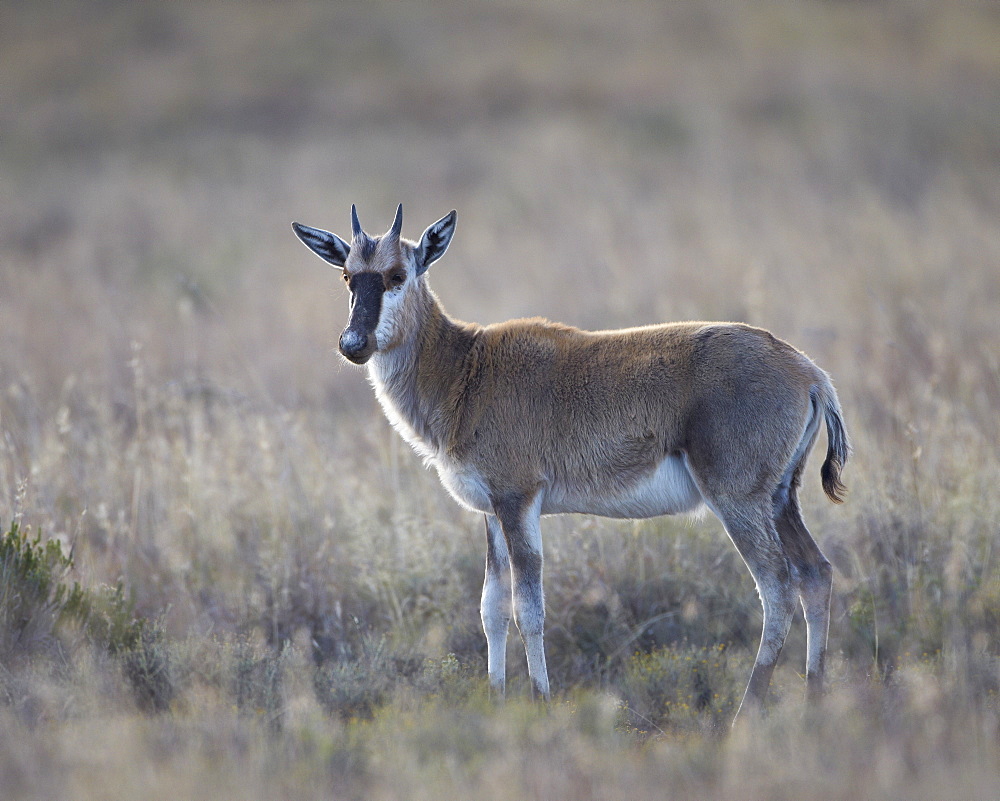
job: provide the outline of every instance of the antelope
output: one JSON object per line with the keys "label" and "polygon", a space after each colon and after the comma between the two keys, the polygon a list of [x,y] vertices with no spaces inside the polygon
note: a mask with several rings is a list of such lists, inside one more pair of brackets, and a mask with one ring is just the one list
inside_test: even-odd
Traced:
{"label": "antelope", "polygon": [[839,477],[851,451],[838,398],[829,376],[801,352],[765,330],[738,323],[679,322],[616,330],[586,331],[535,317],[482,326],[450,318],[429,286],[426,272],[447,251],[457,224],[454,210],[427,228],[416,243],[402,238],[402,204],[387,233],[372,237],[363,230],[353,205],[351,244],[331,232],[293,223],[294,234],[316,255],[341,271],[350,292],[350,318],[339,340],[339,352],[352,363],[367,366],[368,378],[389,422],[437,474],[457,503],[485,515],[486,567],[480,610],[486,639],[490,692],[504,697],[506,640],[512,615],[523,642],[533,694],[550,698],[544,646],[543,560],[540,516],[578,512],[625,519],[711,511],[719,518],[754,579],[764,611],[761,641],[739,711],[761,708],[798,599],[807,627],[806,695],[811,701],[821,696],[830,616],[832,568],[804,524],[797,495],[806,461],[825,421],[828,450],[820,471],[823,490],[837,504],[846,490]]}

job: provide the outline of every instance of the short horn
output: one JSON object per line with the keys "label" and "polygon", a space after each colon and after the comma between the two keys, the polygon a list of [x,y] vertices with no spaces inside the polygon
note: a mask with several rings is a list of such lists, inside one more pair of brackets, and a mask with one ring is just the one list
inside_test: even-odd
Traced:
{"label": "short horn", "polygon": [[352,213],[352,235],[354,239],[362,236],[363,232],[357,213],[355,204],[352,204],[351,215]]}
{"label": "short horn", "polygon": [[402,226],[402,205],[401,202],[398,206],[394,221],[385,238],[391,241],[398,240],[401,234]]}

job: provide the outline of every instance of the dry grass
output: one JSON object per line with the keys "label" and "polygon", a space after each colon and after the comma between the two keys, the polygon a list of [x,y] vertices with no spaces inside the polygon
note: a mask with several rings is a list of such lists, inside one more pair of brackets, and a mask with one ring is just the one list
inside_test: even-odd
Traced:
{"label": "dry grass", "polygon": [[[0,663],[0,793],[6,798],[426,798],[438,797],[919,798],[995,796],[1000,785],[1000,561],[997,550],[1000,499],[1000,14],[987,2],[695,2],[372,3],[9,3],[0,20],[0,524],[15,520],[73,547],[73,579],[93,588],[121,581],[156,635],[126,652],[95,648],[80,631],[56,631],[59,645]],[[332,351],[347,308],[341,285],[293,240],[290,219],[345,231],[352,201],[370,229],[386,225],[396,202],[404,202],[408,237],[454,206],[460,214],[458,235],[430,280],[454,315],[485,322],[534,313],[592,328],[689,318],[748,320],[801,346],[835,377],[856,447],[845,507],[826,504],[811,473],[805,515],[836,568],[832,688],[822,717],[802,715],[802,621],[794,625],[767,722],[721,738],[717,729],[737,698],[759,631],[759,606],[750,580],[716,521],[555,519],[545,521],[550,666],[560,698],[546,711],[523,703],[523,658],[511,643],[513,702],[496,711],[484,699],[485,647],[476,610],[483,560],[481,521],[459,510],[388,428],[362,378]]]}

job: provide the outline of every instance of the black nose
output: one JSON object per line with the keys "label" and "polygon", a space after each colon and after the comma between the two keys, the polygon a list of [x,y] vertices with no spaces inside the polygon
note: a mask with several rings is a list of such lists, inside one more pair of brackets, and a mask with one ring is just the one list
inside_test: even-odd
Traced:
{"label": "black nose", "polygon": [[340,339],[339,346],[341,353],[347,358],[358,363],[365,361],[371,352],[369,345],[369,336],[363,332],[349,329],[344,331]]}

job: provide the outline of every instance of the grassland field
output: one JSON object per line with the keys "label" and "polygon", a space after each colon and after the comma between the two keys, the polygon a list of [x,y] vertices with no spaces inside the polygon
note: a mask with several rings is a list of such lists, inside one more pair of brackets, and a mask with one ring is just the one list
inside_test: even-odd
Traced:
{"label": "grassland field", "polygon": [[[0,798],[9,799],[784,799],[980,799],[1000,796],[1000,8],[987,0],[765,0],[755,3],[561,0],[177,3],[38,0],[0,5],[0,531]],[[776,674],[767,718],[726,733],[757,646],[762,614],[752,581],[715,518],[630,521],[571,516],[543,520],[551,706],[531,704],[520,641],[510,637],[508,703],[490,703],[478,606],[485,554],[482,519],[459,508],[385,422],[363,374],[335,354],[348,303],[342,282],[294,240],[292,219],[347,234],[352,202],[367,229],[384,230],[400,201],[408,238],[456,207],[457,235],[429,282],[453,316],[485,323],[534,314],[593,329],[685,319],[740,320],[765,327],[809,353],[836,381],[856,453],[844,473],[849,501],[834,507],[822,495],[816,458],[802,488],[806,520],[835,568],[829,693],[817,711],[804,708],[805,630],[798,615]]]}

